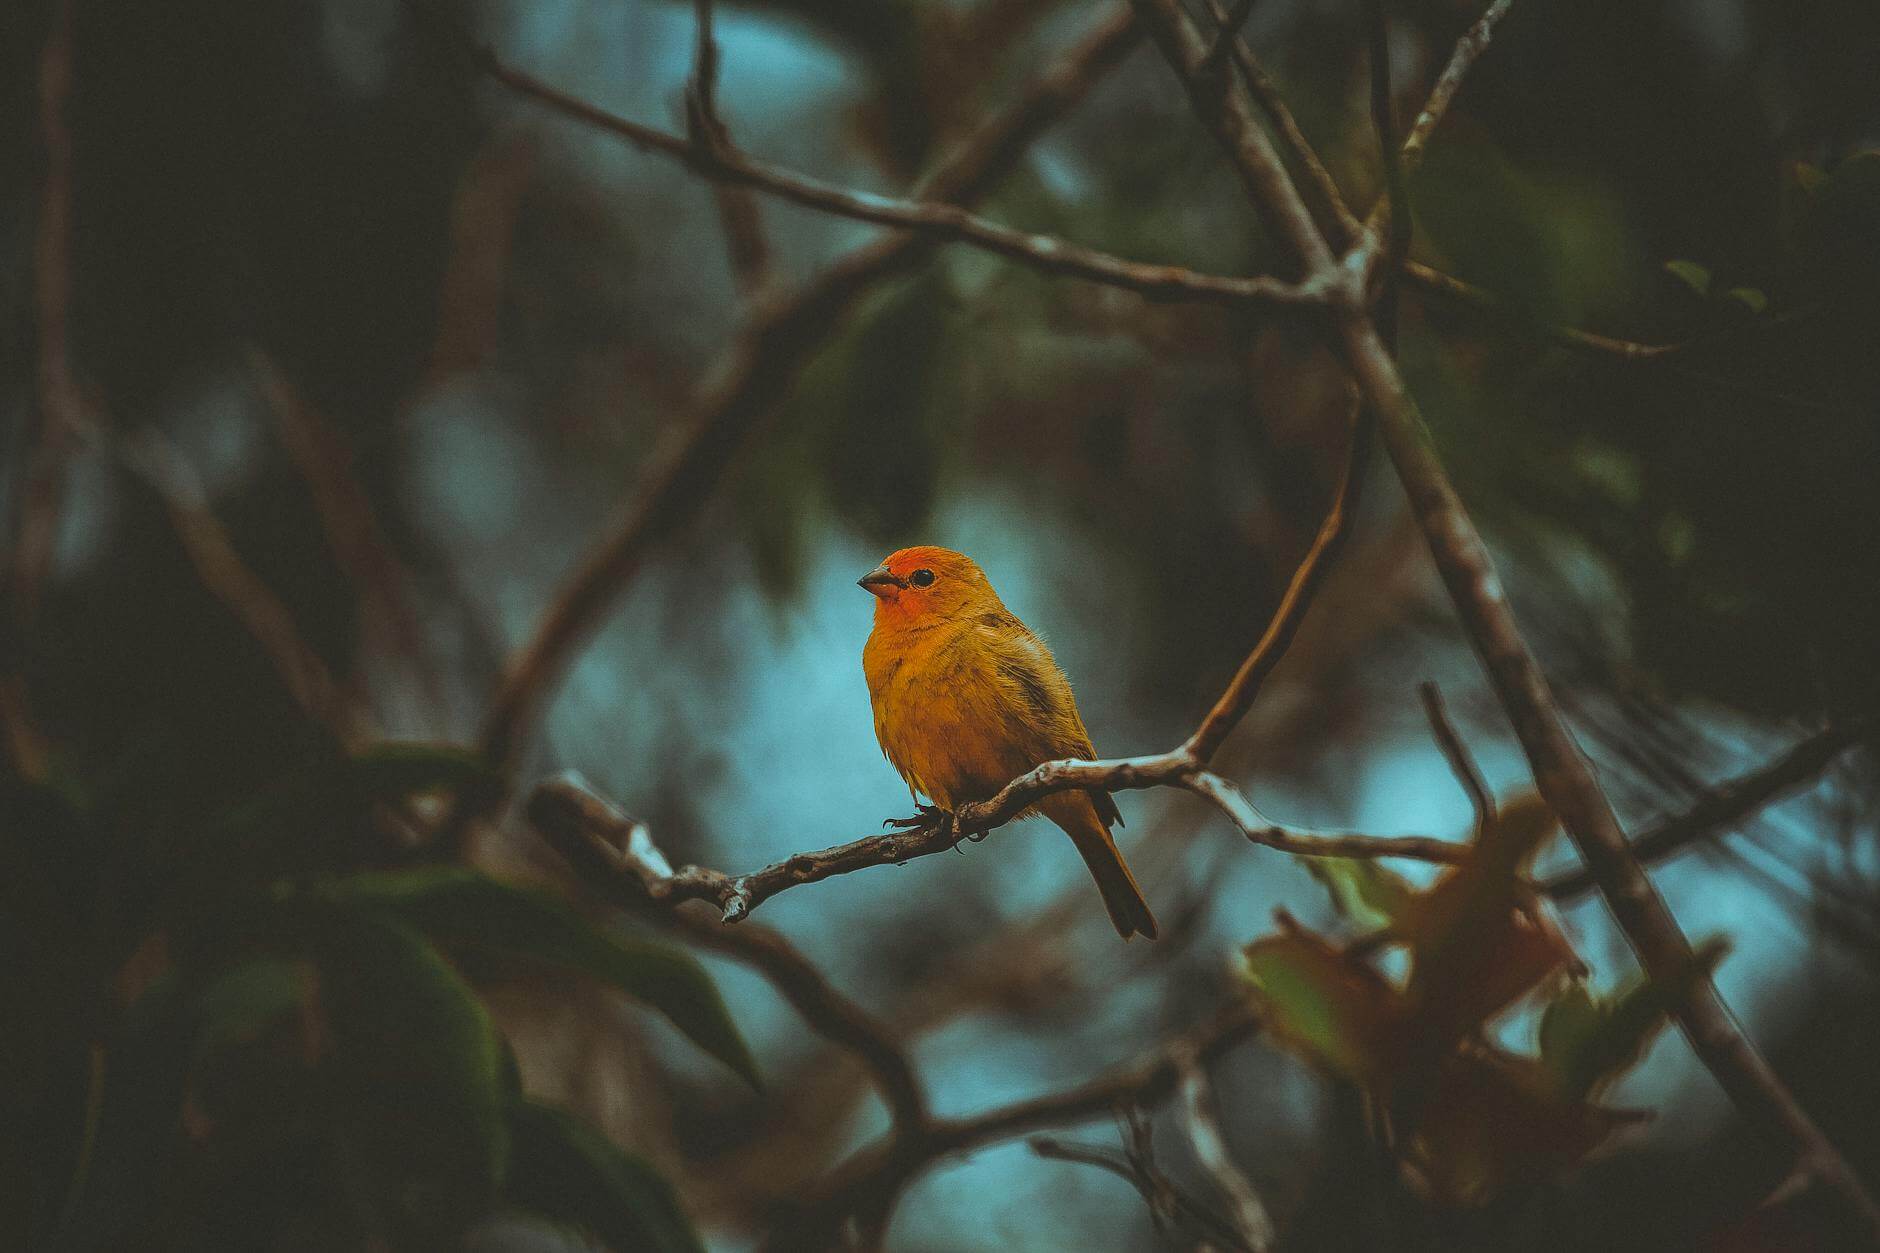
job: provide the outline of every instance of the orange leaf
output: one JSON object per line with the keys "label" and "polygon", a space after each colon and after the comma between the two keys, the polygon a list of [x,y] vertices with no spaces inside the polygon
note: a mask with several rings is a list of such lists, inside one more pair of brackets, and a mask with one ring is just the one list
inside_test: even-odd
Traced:
{"label": "orange leaf", "polygon": [[1614,1109],[1558,1096],[1551,1074],[1536,1061],[1484,1048],[1460,1053],[1443,1065],[1429,1103],[1403,1158],[1410,1180],[1435,1202],[1457,1206],[1480,1205],[1507,1188],[1544,1179],[1581,1162],[1615,1131],[1650,1118],[1645,1112]]}

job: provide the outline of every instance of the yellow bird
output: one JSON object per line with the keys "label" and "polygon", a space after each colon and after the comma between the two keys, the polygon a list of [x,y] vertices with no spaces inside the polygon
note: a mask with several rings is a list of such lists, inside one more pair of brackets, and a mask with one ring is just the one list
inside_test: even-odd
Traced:
{"label": "yellow bird", "polygon": [[[961,554],[937,547],[913,547],[896,552],[858,582],[876,598],[873,628],[862,655],[878,741],[918,802],[923,795],[943,811],[990,798],[1007,782],[1048,760],[1096,758],[1067,680],[1046,645],[1003,605],[978,564]],[[1049,795],[1020,817],[1042,812],[1068,834],[1094,878],[1119,935],[1157,937],[1157,922],[1108,830],[1123,821],[1110,794],[1100,790],[1074,790]],[[935,816],[923,805],[923,818]]]}

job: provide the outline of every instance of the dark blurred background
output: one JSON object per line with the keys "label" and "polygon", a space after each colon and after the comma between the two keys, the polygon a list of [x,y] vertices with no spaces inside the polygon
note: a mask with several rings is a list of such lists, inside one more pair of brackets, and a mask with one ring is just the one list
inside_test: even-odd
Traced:
{"label": "dark blurred background", "polygon": [[[678,132],[694,44],[691,5],[625,0],[400,5],[389,0],[22,0],[0,18],[0,386],[10,567],[33,517],[53,519],[41,578],[7,584],[6,1095],[4,1245],[400,1247],[404,1234],[306,1111],[204,1115],[201,1082],[95,1081],[148,985],[183,962],[179,930],[231,891],[454,857],[429,839],[439,802],[320,783],[365,744],[472,744],[499,674],[588,546],[608,529],[747,313],[709,184],[492,85],[448,37],[455,28],[577,97]],[[1480,63],[1412,186],[1419,258],[1506,297],[1493,313],[1406,291],[1400,358],[1461,490],[1495,544],[1518,612],[1625,818],[1640,825],[1880,695],[1880,10],[1862,0],[1521,0]],[[870,292],[835,328],[684,529],[662,543],[559,686],[517,777],[571,767],[647,821],[670,856],[736,871],[868,833],[909,803],[875,746],[858,658],[872,608],[853,580],[894,547],[926,541],[969,551],[1065,665],[1101,753],[1155,752],[1185,736],[1256,638],[1331,496],[1347,429],[1340,375],[1306,329],[1261,315],[1142,300],[954,248]],[[946,1114],[1066,1085],[1135,1056],[1233,991],[1232,955],[1283,907],[1314,926],[1339,926],[1323,888],[1283,855],[1248,846],[1192,797],[1127,794],[1127,849],[1171,935],[1152,948],[1115,943],[1065,841],[1025,825],[954,855],[797,888],[762,910],[840,985],[905,1033]],[[1583,1168],[1471,1213],[1375,1208],[1353,1101],[1265,1043],[1240,1048],[1218,1073],[1230,1141],[1290,1247],[1793,1247],[1743,1218],[1787,1171],[1670,1032],[1616,1096],[1659,1115]],[[512,1047],[522,1084],[657,1165],[715,1247],[746,1248],[772,1205],[886,1126],[864,1077],[743,967],[706,959],[768,1082],[761,1097],[617,995],[524,965],[462,963]],[[1386,466],[1376,464],[1355,535],[1286,662],[1220,762],[1269,814],[1304,824],[1463,836],[1470,812],[1425,727],[1415,684],[1437,679],[1492,784],[1518,791],[1525,767],[1461,640]],[[1872,753],[1857,747],[1788,800],[1668,861],[1655,875],[1688,932],[1734,940],[1719,987],[1806,1105],[1870,1180],[1879,1183],[1880,894]],[[1108,10],[1079,0],[779,0],[718,6],[723,118],[750,152],[841,183],[896,194]],[[1154,49],[1141,47],[1039,141],[982,206],[991,218],[1149,260],[1248,274],[1282,262]],[[887,1244],[906,1249],[1158,1248],[1146,1208],[1122,1181],[1011,1143],[941,1164],[904,1198]],[[1245,29],[1355,206],[1377,194],[1358,4],[1262,0]],[[1390,5],[1398,114],[1412,115],[1474,4],[1411,0]],[[873,229],[760,200],[776,283],[801,282]],[[566,880],[518,817],[479,823],[468,855],[502,876]],[[1633,960],[1596,897],[1564,915],[1599,987],[1623,981]],[[554,1228],[476,1201],[479,1248],[555,1246]],[[1560,344],[1554,323],[1688,349],[1640,362]],[[152,1148],[110,1149],[116,1117]]]}

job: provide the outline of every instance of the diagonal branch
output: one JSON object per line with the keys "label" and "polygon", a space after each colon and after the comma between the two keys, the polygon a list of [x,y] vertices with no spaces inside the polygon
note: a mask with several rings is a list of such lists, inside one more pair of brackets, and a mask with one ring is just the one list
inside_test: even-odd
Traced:
{"label": "diagonal branch", "polygon": [[764,1247],[775,1250],[840,1248],[839,1233],[850,1216],[886,1206],[914,1178],[946,1157],[1041,1129],[1101,1117],[1120,1106],[1157,1104],[1175,1090],[1187,1065],[1211,1063],[1254,1034],[1261,1025],[1256,1011],[1246,1001],[1233,1001],[1187,1035],[1171,1041],[1133,1065],[1122,1067],[1074,1088],[1009,1104],[970,1118],[936,1119],[915,1138],[887,1138],[862,1151],[837,1171],[778,1224]]}
{"label": "diagonal branch", "polygon": [[1285,654],[1350,531],[1372,442],[1373,422],[1361,410],[1353,423],[1347,456],[1332,503],[1310,548],[1296,569],[1264,633],[1182,750],[1200,764],[1208,763],[1245,714]]}
{"label": "diagonal branch", "polygon": [[[714,194],[727,243],[732,270],[747,299],[764,290],[771,278],[771,258],[758,207],[748,187],[723,180],[713,182]],[[695,0],[696,43],[693,73],[686,94],[688,129],[692,145],[721,155],[732,151],[729,132],[717,109],[719,50],[715,34],[713,0]]]}
{"label": "diagonal branch", "polygon": [[[1668,980],[1690,968],[1690,945],[1633,854],[1612,808],[1561,718],[1549,687],[1514,620],[1488,552],[1434,451],[1432,440],[1379,332],[1358,300],[1350,302],[1339,319],[1337,342],[1367,404],[1377,412],[1382,434],[1440,575],[1529,761],[1539,789],[1576,844],[1632,947],[1650,976]],[[1772,1139],[1793,1146],[1802,1169],[1834,1191],[1871,1237],[1880,1241],[1880,1206],[1748,1040],[1708,980],[1700,980],[1676,1013],[1691,1047],[1750,1121]],[[1205,49],[1177,0],[1134,0],[1187,89],[1199,119],[1215,133],[1263,216],[1277,223],[1308,273],[1329,277],[1339,268],[1243,100],[1200,79]],[[1460,43],[1411,136],[1425,143],[1509,0],[1496,0]]]}
{"label": "diagonal branch", "polygon": [[[1709,789],[1684,811],[1646,830],[1632,842],[1633,855],[1648,863],[1660,862],[1691,844],[1738,825],[1765,806],[1814,781],[1827,766],[1853,746],[1872,742],[1880,728],[1872,719],[1838,723],[1808,737],[1759,768],[1724,781]],[[1589,869],[1584,867],[1555,876],[1541,884],[1539,889],[1557,901],[1568,901],[1588,893],[1597,886]]]}
{"label": "diagonal branch", "polygon": [[1404,139],[1400,153],[1402,171],[1406,180],[1419,167],[1431,136],[1440,125],[1467,75],[1489,44],[1496,26],[1512,8],[1513,0],[1492,0],[1483,13],[1459,39],[1443,69],[1433,85],[1422,109]]}
{"label": "diagonal branch", "polygon": [[722,184],[752,188],[804,207],[877,225],[923,232],[938,241],[964,243],[1045,272],[1127,289],[1151,300],[1191,300],[1235,306],[1314,306],[1327,298],[1316,284],[1290,284],[1271,277],[1232,277],[1211,275],[1178,266],[1133,261],[1057,237],[1016,230],[980,216],[946,199],[906,200],[843,188],[748,156],[723,143],[708,129],[698,127],[689,139],[614,114],[504,62],[487,49],[476,48],[475,61],[490,79],[559,113],[616,136],[643,151],[675,159],[699,175]]}
{"label": "diagonal branch", "polygon": [[[894,1033],[834,987],[783,934],[757,924],[733,930],[692,913],[662,907],[649,909],[648,878],[671,872],[641,826],[595,798],[590,798],[602,820],[583,823],[551,822],[537,824],[548,844],[568,862],[581,882],[621,908],[760,970],[818,1034],[856,1053],[875,1076],[896,1128],[904,1133],[925,1126],[929,1116],[924,1088]],[[626,839],[617,843],[612,837],[624,828]]]}

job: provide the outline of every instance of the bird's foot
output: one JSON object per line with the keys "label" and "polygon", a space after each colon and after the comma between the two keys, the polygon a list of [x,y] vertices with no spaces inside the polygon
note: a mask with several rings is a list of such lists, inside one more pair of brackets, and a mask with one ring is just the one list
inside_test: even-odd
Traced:
{"label": "bird's foot", "polygon": [[962,842],[980,843],[990,834],[990,830],[979,830],[977,831],[957,831],[952,846],[955,851],[962,851],[959,847]]}
{"label": "bird's foot", "polygon": [[903,830],[934,828],[950,820],[951,815],[945,810],[938,807],[924,804],[918,806],[918,812],[913,816],[906,818],[893,818],[884,820],[883,826]]}

